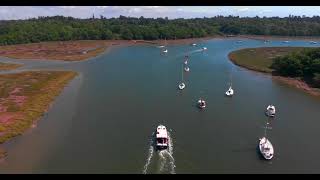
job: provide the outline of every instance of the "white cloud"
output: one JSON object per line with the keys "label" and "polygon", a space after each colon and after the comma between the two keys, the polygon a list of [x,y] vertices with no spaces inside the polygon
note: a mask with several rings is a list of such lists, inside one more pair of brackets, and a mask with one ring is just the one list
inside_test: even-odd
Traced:
{"label": "white cloud", "polygon": [[260,14],[264,14],[274,12],[271,10],[263,10],[258,13]]}
{"label": "white cloud", "polygon": [[104,9],[110,7],[108,6],[97,6],[97,8]]}
{"label": "white cloud", "polygon": [[250,11],[249,10],[249,8],[239,8],[241,9],[237,9],[237,11],[242,12]]}
{"label": "white cloud", "polygon": [[61,6],[61,8],[66,9],[73,9],[77,7],[75,6]]}

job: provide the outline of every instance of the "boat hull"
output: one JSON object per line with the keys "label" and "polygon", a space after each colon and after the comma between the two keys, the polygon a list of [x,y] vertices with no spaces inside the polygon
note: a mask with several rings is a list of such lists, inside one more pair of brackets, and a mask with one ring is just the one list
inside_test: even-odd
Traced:
{"label": "boat hull", "polygon": [[273,158],[274,154],[274,149],[270,141],[264,137],[260,139],[259,144],[259,149],[260,153],[263,157],[263,158],[267,160],[271,160]]}
{"label": "boat hull", "polygon": [[206,107],[206,103],[204,102],[202,103],[199,99],[198,104],[198,108],[203,109]]}
{"label": "boat hull", "polygon": [[179,86],[179,89],[182,90],[186,87],[184,86]]}

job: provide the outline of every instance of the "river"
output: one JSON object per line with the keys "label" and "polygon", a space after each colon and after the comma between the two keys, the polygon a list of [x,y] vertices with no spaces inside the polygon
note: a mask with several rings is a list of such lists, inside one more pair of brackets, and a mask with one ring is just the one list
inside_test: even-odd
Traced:
{"label": "river", "polygon": [[[320,100],[299,90],[273,80],[270,76],[244,69],[233,64],[228,59],[227,54],[239,48],[273,46],[315,46],[306,41],[291,41],[287,43],[275,41],[265,44],[261,41],[244,39],[242,43],[237,43],[237,40],[225,39],[199,42],[200,46],[194,47],[187,45],[168,45],[168,53],[164,56],[160,55],[160,48],[148,45],[143,45],[114,48],[107,53],[87,61],[70,63],[66,62],[14,60],[1,57],[0,62],[20,62],[27,65],[12,72],[28,70],[63,69],[78,71],[80,75],[72,81],[56,99],[50,109],[38,123],[36,127],[4,144],[9,156],[0,165],[0,173],[168,173],[319,173],[320,147],[318,143],[320,120]],[[270,121],[272,128],[267,134],[275,149],[274,158],[270,161],[262,160],[257,150],[258,140],[264,133],[263,127],[268,118],[263,113],[268,104],[274,104],[277,109],[276,119]],[[162,153],[154,151],[150,145],[150,137],[159,123],[165,125],[170,132],[171,144],[170,152]],[[191,56],[188,62],[190,73],[184,73],[186,88],[182,91],[178,91],[178,84],[181,78],[182,64],[187,53]],[[203,97],[207,102],[207,108],[200,112],[195,105],[199,97]],[[230,74],[235,94],[232,98],[225,97],[224,93],[228,88]],[[201,46],[205,46],[209,49],[204,52],[199,51]]]}

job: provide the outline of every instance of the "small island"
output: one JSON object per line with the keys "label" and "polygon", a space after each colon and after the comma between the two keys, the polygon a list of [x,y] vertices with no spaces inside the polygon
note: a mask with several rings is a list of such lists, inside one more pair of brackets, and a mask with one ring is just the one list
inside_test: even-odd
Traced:
{"label": "small island", "polygon": [[235,64],[248,69],[264,73],[268,73],[275,79],[303,90],[313,95],[320,96],[320,58],[319,54],[320,50],[319,48],[307,47],[263,47],[261,48],[248,48],[235,51],[232,52],[228,55],[230,60]]}

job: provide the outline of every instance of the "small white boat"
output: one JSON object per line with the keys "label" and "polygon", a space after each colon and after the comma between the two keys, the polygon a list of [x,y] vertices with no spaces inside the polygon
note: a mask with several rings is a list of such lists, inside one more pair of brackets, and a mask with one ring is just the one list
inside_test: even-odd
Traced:
{"label": "small white boat", "polygon": [[260,139],[259,140],[259,148],[260,152],[265,159],[268,160],[272,159],[274,155],[274,149],[270,141],[265,137],[264,137]]}
{"label": "small white boat", "polygon": [[314,41],[310,41],[310,44],[316,44],[318,43]]}
{"label": "small white boat", "polygon": [[186,55],[185,58],[184,64],[187,65],[189,57],[190,56]]}
{"label": "small white boat", "polygon": [[164,48],[166,46],[162,45],[157,47],[161,48]]}
{"label": "small white boat", "polygon": [[189,67],[185,67],[184,70],[184,71],[189,72],[190,68],[189,70]]}
{"label": "small white boat", "polygon": [[180,90],[183,90],[185,88],[185,84],[183,83],[184,82],[180,83],[178,87],[179,87]]}
{"label": "small white boat", "polygon": [[234,92],[234,91],[231,86],[230,86],[228,90],[228,92],[227,90],[225,94],[227,95],[225,96],[233,96]]}
{"label": "small white boat", "polygon": [[164,125],[160,125],[157,127],[156,134],[156,146],[157,150],[161,150],[169,148],[168,147],[168,135],[166,127]]}
{"label": "small white boat", "polygon": [[237,43],[242,43],[244,41],[238,40]]}
{"label": "small white boat", "polygon": [[200,109],[204,109],[206,106],[206,102],[202,99],[200,98],[198,101],[198,106]]}
{"label": "small white boat", "polygon": [[202,48],[203,52],[204,51],[208,49],[205,47]]}
{"label": "small white boat", "polygon": [[164,45],[161,46],[161,48],[165,48],[165,49],[162,50],[163,53],[167,53],[168,51],[165,47],[166,47],[167,43],[166,44],[166,39],[165,37],[165,41]]}
{"label": "small white boat", "polygon": [[270,104],[267,108],[266,113],[266,115],[270,117],[274,117],[275,115],[276,109],[275,111],[275,106],[271,105]]}
{"label": "small white boat", "polygon": [[198,44],[193,43],[192,46],[196,46]]}
{"label": "small white boat", "polygon": [[289,41],[283,41],[283,43],[289,43]]}

